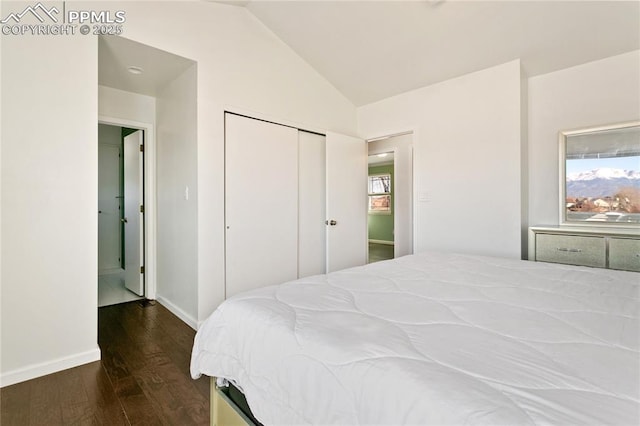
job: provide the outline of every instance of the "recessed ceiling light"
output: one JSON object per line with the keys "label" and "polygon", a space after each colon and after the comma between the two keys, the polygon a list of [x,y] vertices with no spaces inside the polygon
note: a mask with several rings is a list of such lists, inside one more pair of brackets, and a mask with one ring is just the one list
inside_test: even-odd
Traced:
{"label": "recessed ceiling light", "polygon": [[387,153],[381,153],[376,155],[379,157],[385,157],[389,154]]}
{"label": "recessed ceiling light", "polygon": [[136,66],[129,66],[128,68],[127,66],[127,71],[133,74],[137,75],[142,74],[144,70],[140,67]]}

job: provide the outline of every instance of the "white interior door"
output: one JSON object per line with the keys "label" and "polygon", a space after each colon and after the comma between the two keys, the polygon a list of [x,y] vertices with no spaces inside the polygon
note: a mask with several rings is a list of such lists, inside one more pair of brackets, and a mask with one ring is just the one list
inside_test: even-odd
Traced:
{"label": "white interior door", "polygon": [[143,215],[140,208],[143,204],[143,157],[140,147],[143,143],[143,132],[139,130],[124,138],[124,229],[125,287],[141,297],[144,293],[144,276],[141,270],[144,260],[143,234],[144,230]]}
{"label": "white interior door", "polygon": [[367,247],[367,148],[365,140],[328,132],[326,138],[327,215],[327,273],[347,268],[366,264]]}
{"label": "white interior door", "polygon": [[326,175],[325,171],[326,155],[326,145],[325,136],[303,131],[299,131],[299,226],[298,257],[298,278],[326,273],[326,227],[325,223],[326,215]]}
{"label": "white interior door", "polygon": [[119,195],[120,188],[119,155],[120,148],[116,145],[99,143],[98,183],[99,185],[98,198],[98,266],[100,274],[109,270],[116,270],[120,268],[120,215],[119,206],[120,202]]}
{"label": "white interior door", "polygon": [[226,233],[226,296],[268,285],[280,283],[297,278],[298,270],[297,258],[298,238],[298,130],[292,128],[232,114],[225,114],[225,211]]}

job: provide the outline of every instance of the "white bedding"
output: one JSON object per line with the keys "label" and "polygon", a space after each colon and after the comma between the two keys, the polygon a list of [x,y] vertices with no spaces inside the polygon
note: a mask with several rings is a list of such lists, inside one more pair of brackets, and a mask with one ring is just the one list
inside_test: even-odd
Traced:
{"label": "white bedding", "polygon": [[195,379],[203,374],[227,379],[242,388],[256,418],[265,424],[435,424],[440,425],[479,424],[595,424],[640,425],[639,273],[482,257],[434,253],[426,253],[259,289],[233,297],[222,304],[196,333],[190,372]]}

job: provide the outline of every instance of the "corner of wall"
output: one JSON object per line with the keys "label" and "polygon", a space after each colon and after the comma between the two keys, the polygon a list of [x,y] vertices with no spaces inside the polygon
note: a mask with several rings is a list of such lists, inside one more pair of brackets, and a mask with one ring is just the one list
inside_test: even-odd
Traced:
{"label": "corner of wall", "polygon": [[520,73],[521,77],[520,82],[520,131],[521,129],[520,140],[521,172],[521,253],[522,259],[528,259],[528,238],[529,216],[529,164],[528,129],[528,76],[520,63]]}

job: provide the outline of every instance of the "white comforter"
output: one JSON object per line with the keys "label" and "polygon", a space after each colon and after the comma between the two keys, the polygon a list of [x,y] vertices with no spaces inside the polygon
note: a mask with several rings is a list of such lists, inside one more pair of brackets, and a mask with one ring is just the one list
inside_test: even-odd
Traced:
{"label": "white comforter", "polygon": [[473,256],[426,253],[268,287],[233,297],[222,304],[197,332],[192,355],[191,374],[195,378],[203,374],[227,379],[242,388],[256,418],[265,424],[435,424],[440,425],[479,424],[596,424],[639,425],[640,417],[639,294],[640,274],[636,273]]}

